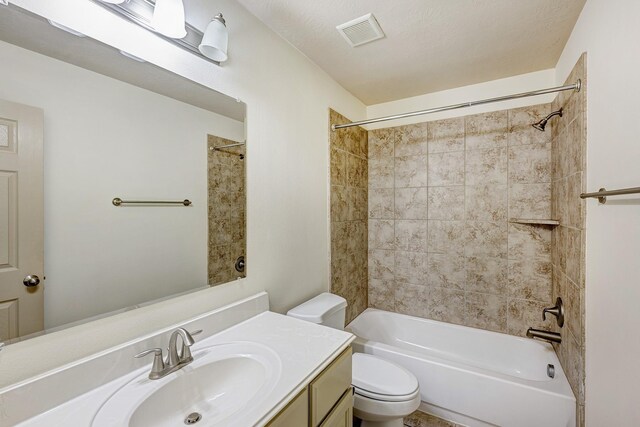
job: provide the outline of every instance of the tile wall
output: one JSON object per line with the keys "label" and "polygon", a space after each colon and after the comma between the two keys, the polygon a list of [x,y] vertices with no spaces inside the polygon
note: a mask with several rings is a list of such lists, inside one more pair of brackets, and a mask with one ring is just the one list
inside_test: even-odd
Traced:
{"label": "tile wall", "polygon": [[551,327],[541,321],[541,310],[551,304],[551,227],[509,223],[509,218],[546,219],[551,218],[551,132],[540,132],[530,125],[550,113],[550,104],[370,131],[369,139],[369,233],[369,306],[412,315],[522,336],[529,327]]}
{"label": "tile wall", "polygon": [[[358,126],[330,132],[330,212],[331,234],[331,292],[346,298],[348,302],[346,323],[348,323],[367,307],[367,192],[367,132]],[[330,124],[343,124],[351,121],[330,109]]]}
{"label": "tile wall", "polygon": [[211,286],[225,283],[240,277],[245,277],[245,273],[236,272],[235,264],[238,257],[246,256],[245,217],[246,198],[245,193],[245,161],[239,157],[245,154],[245,146],[229,148],[222,151],[215,151],[210,148],[238,142],[211,135],[209,135],[207,147],[208,159],[208,222],[209,230],[208,249],[209,253],[208,262],[208,281]]}
{"label": "tile wall", "polygon": [[554,229],[552,235],[553,291],[554,297],[559,296],[563,299],[566,313],[565,326],[561,329],[554,327],[556,331],[561,332],[563,341],[555,348],[578,402],[578,415],[579,425],[584,425],[584,399],[585,377],[584,359],[585,351],[585,330],[584,326],[585,310],[585,254],[586,202],[579,197],[581,193],[586,191],[585,179],[586,161],[586,54],[583,54],[568,77],[566,84],[574,83],[579,78],[582,82],[581,92],[566,92],[559,94],[552,104],[553,111],[563,107],[563,118],[555,118],[550,122],[552,139],[552,215],[560,221],[560,226]]}

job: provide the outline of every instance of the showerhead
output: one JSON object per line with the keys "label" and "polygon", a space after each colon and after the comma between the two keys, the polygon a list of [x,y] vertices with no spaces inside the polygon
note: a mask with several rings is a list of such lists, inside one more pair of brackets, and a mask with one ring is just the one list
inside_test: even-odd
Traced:
{"label": "showerhead", "polygon": [[551,118],[557,115],[558,116],[562,117],[563,113],[563,109],[562,108],[558,110],[551,113],[544,118],[537,122],[533,124],[531,126],[540,131],[545,131],[545,128],[550,118]]}

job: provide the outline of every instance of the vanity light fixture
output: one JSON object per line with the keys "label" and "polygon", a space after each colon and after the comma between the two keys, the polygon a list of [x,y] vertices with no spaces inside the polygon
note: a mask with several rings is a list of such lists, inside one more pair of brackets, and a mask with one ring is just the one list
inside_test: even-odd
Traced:
{"label": "vanity light fixture", "polygon": [[89,0],[131,22],[153,32],[159,37],[208,61],[218,65],[227,58],[227,46],[228,36],[224,19],[221,14],[216,15],[207,28],[207,35],[185,21],[185,14],[183,0]]}
{"label": "vanity light fixture", "polygon": [[156,0],[153,15],[151,22],[151,26],[158,32],[168,37],[179,39],[184,38],[187,34],[185,26],[185,14],[183,0]]}
{"label": "vanity light fixture", "polygon": [[201,53],[209,58],[219,62],[225,62],[228,58],[227,52],[228,46],[228,32],[225,20],[222,13],[218,13],[208,25],[203,36],[201,44],[199,46],[199,50]]}

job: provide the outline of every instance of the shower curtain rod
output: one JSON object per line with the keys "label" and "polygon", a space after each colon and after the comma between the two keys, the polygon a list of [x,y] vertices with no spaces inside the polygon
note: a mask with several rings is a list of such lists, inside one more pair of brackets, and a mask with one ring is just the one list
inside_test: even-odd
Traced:
{"label": "shower curtain rod", "polygon": [[571,90],[580,91],[582,83],[579,78],[576,83],[568,85],[528,92],[504,96],[482,100],[474,101],[423,110],[400,114],[365,120],[344,124],[333,124],[331,127],[332,131],[339,129],[393,120],[445,111],[458,109],[496,102],[504,101],[521,98]]}

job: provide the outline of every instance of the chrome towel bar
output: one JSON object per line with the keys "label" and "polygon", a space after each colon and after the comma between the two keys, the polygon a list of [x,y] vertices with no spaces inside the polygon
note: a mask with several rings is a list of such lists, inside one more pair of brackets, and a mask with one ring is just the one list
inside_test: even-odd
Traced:
{"label": "chrome towel bar", "polygon": [[192,205],[191,201],[187,199],[180,201],[143,201],[123,200],[117,197],[112,200],[112,204],[117,207],[129,204],[136,205],[181,205],[187,207]]}
{"label": "chrome towel bar", "polygon": [[588,193],[582,193],[579,197],[583,199],[590,198],[598,198],[600,204],[605,204],[608,196],[613,196],[635,194],[640,194],[640,187],[632,187],[634,188],[629,188],[614,190],[606,190],[605,188],[601,188],[598,192]]}

